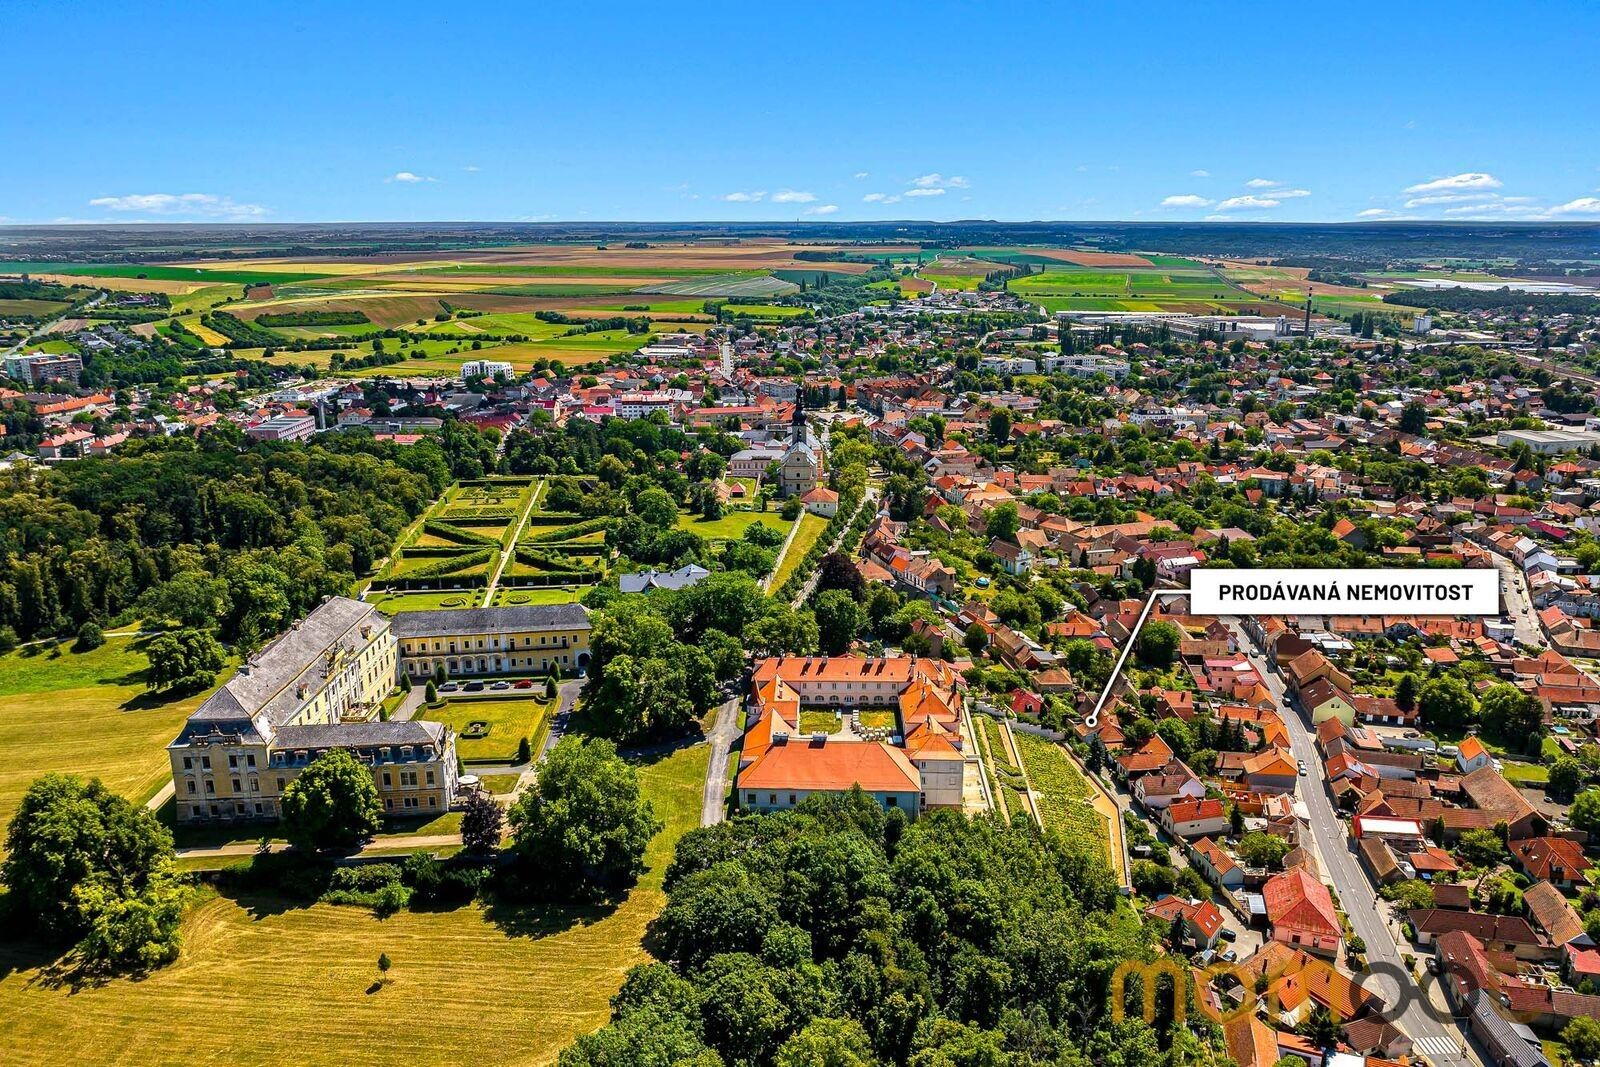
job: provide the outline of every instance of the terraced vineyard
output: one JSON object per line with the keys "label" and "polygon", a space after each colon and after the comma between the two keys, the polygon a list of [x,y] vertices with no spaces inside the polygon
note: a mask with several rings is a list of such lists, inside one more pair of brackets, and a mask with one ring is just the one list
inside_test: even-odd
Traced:
{"label": "terraced vineyard", "polygon": [[984,741],[989,753],[988,766],[992,769],[991,784],[1001,814],[1007,818],[1017,813],[1031,814],[1031,807],[1027,793],[1027,784],[1021,770],[1011,759],[1001,726],[986,714],[973,716],[981,725]]}
{"label": "terraced vineyard", "polygon": [[1110,858],[1110,837],[1106,820],[1092,807],[1093,788],[1059,745],[1036,735],[1018,732],[1013,737],[1039,804],[1045,827],[1059,829],[1071,840],[1097,840]]}

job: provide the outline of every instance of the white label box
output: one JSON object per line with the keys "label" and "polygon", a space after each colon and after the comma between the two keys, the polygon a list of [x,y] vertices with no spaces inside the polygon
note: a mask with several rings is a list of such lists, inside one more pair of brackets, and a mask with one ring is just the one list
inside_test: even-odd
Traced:
{"label": "white label box", "polygon": [[1360,569],[1265,568],[1261,569],[1201,569],[1190,572],[1190,611],[1197,615],[1337,615],[1492,616],[1500,615],[1499,573],[1496,569],[1392,568]]}

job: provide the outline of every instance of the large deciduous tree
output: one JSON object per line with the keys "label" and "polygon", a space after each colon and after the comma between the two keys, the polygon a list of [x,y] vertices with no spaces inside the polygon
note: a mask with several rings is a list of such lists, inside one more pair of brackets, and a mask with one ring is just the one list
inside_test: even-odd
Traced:
{"label": "large deciduous tree", "polygon": [[631,885],[643,870],[643,856],[649,841],[662,826],[649,801],[641,795],[635,770],[618,756],[615,746],[605,739],[563,738],[542,765],[536,788],[524,793],[510,813],[514,850],[527,877],[553,892],[570,897],[599,896]]}
{"label": "large deciduous tree", "polygon": [[347,749],[333,749],[316,758],[286,789],[281,800],[283,830],[287,838],[298,847],[313,849],[353,847],[374,835],[381,827],[383,808],[371,771]]}

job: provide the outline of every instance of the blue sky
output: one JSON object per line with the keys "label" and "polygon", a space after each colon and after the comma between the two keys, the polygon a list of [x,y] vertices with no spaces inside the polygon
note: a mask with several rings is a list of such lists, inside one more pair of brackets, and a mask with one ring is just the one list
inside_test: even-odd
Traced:
{"label": "blue sky", "polygon": [[10,67],[11,102],[0,111],[0,217],[9,222],[114,221],[990,219],[1351,221],[1368,218],[1537,218],[1600,221],[1600,98],[1592,79],[1600,5],[1580,2],[1517,6],[1463,1],[1429,10],[1345,1],[1332,19],[1289,4],[1058,3],[554,4],[225,4],[49,4],[12,0],[0,5],[0,38],[29,45]]}

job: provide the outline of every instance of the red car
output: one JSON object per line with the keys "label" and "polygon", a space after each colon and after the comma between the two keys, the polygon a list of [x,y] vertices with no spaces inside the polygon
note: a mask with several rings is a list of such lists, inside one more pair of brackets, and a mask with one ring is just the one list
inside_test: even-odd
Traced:
{"label": "red car", "polygon": [[534,684],[532,680],[528,679],[521,679],[514,683],[513,688],[518,689],[525,689],[532,688]]}

